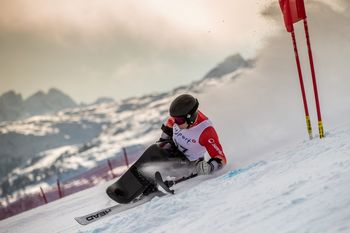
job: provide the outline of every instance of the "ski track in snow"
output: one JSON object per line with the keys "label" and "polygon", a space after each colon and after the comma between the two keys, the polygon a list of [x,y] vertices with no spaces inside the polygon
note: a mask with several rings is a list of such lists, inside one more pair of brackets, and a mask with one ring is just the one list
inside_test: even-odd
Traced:
{"label": "ski track in snow", "polygon": [[316,139],[289,146],[275,153],[267,160],[254,162],[247,166],[233,170],[211,179],[207,177],[199,177],[178,185],[175,190],[177,194],[154,199],[150,202],[136,208],[117,215],[111,216],[86,226],[80,226],[74,221],[73,217],[85,214],[95,210],[113,205],[103,192],[108,184],[101,185],[67,197],[63,199],[21,214],[0,222],[0,231],[5,233],[22,232],[59,232],[96,233],[121,232],[125,233],[200,232],[206,233],[213,232],[238,232],[242,233],[255,232],[308,232],[312,233],[329,232],[350,232],[350,125],[345,128],[331,131],[323,140]]}

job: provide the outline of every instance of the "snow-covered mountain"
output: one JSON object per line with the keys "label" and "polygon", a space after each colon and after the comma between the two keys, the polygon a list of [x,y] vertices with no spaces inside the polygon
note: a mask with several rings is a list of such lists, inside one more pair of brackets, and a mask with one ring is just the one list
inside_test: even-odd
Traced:
{"label": "snow-covered mountain", "polygon": [[204,76],[204,79],[219,77],[220,77],[226,74],[233,72],[238,69],[242,67],[250,67],[253,65],[254,61],[250,60],[245,60],[240,54],[236,54],[226,58],[226,59],[211,70]]}
{"label": "snow-covered mountain", "polygon": [[64,109],[76,107],[77,105],[73,99],[59,90],[54,88],[52,88],[46,93],[40,91],[36,93],[29,97],[24,101],[25,111],[31,115],[41,115],[43,114],[56,112]]}
{"label": "snow-covered mountain", "polygon": [[24,116],[23,109],[24,109],[22,96],[19,94],[17,94],[13,91],[9,91],[0,96],[0,121],[15,119],[18,119]]}
{"label": "snow-covered mountain", "polygon": [[7,194],[13,193],[19,189],[27,189],[43,182],[53,183],[57,177],[64,178],[92,168],[108,158],[121,156],[123,147],[130,153],[143,150],[145,146],[155,141],[160,133],[160,126],[168,115],[169,104],[176,95],[186,92],[198,94],[208,88],[222,85],[238,76],[245,69],[251,67],[251,61],[244,61],[240,55],[236,55],[222,63],[218,64],[213,75],[207,75],[204,79],[194,82],[187,86],[180,87],[168,93],[162,93],[130,98],[116,102],[109,101],[83,107],[72,108],[60,111],[53,115],[35,116],[21,121],[0,123],[0,130],[1,188],[0,193],[2,197]]}
{"label": "snow-covered mountain", "polygon": [[46,93],[40,91],[30,96],[26,99],[23,99],[21,95],[16,93],[12,91],[7,92],[0,96],[0,121],[13,121],[27,118],[34,115],[39,115],[56,112],[63,109],[75,107],[78,105],[70,97],[57,89],[52,88]]}
{"label": "snow-covered mountain", "polygon": [[95,104],[110,103],[115,101],[114,99],[107,97],[100,97],[93,103]]}

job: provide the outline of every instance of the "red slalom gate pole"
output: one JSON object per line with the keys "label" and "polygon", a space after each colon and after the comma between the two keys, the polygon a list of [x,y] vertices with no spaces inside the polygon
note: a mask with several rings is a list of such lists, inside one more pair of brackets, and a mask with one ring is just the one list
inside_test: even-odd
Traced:
{"label": "red slalom gate pole", "polygon": [[107,160],[110,171],[112,175],[113,180],[115,177],[116,177],[114,173],[113,172],[113,168],[110,160],[109,159]]}
{"label": "red slalom gate pole", "polygon": [[127,168],[129,168],[129,164],[128,157],[126,151],[125,147],[124,149],[123,147],[124,157]]}
{"label": "red slalom gate pole", "polygon": [[43,187],[40,187],[41,193],[45,203],[47,204],[48,202],[45,194],[42,188]]}
{"label": "red slalom gate pole", "polygon": [[309,32],[308,27],[307,20],[305,17],[304,22],[304,28],[306,36],[306,40],[307,42],[309,59],[311,72],[312,78],[313,87],[315,99],[316,106],[317,112],[318,121],[319,137],[322,139],[324,136],[324,132],[322,120],[321,115],[319,100],[317,86],[315,71],[314,67],[313,58],[311,47]]}
{"label": "red slalom gate pole", "polygon": [[59,179],[57,179],[57,185],[59,197],[60,198],[64,197],[63,196],[63,194],[61,188]]}
{"label": "red slalom gate pole", "polygon": [[306,120],[307,130],[309,135],[310,141],[312,138],[312,128],[309,114],[307,101],[305,91],[304,85],[301,68],[299,57],[296,40],[293,26],[292,24],[292,29],[291,33],[293,44],[295,56],[297,67],[299,78],[300,85],[302,96],[304,107],[305,114]]}

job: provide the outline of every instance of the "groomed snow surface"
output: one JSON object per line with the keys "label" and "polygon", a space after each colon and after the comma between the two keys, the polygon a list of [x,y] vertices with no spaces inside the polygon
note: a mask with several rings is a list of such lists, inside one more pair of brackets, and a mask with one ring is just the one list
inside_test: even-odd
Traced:
{"label": "groomed snow surface", "polygon": [[256,161],[239,168],[209,177],[199,177],[178,185],[175,190],[177,194],[154,199],[150,202],[117,215],[110,216],[86,226],[82,226],[75,222],[74,217],[83,215],[115,204],[107,198],[104,192],[105,188],[108,184],[100,185],[0,222],[0,231],[4,233],[24,232],[28,233],[51,232],[77,232],[81,233],[94,232],[152,233],[161,232],[191,233],[198,232],[204,233],[221,232],[256,232],[273,233],[294,232],[298,233],[307,232],[313,233],[330,232],[350,232],[350,123],[345,126],[329,131],[324,139],[320,140],[316,138],[311,141],[305,141],[259,157]]}

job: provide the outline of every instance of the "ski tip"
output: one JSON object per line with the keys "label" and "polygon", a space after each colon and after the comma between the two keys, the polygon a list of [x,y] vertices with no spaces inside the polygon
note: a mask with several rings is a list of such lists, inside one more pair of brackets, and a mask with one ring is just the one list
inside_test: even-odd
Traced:
{"label": "ski tip", "polygon": [[88,224],[88,222],[80,220],[82,219],[78,217],[73,218],[77,221],[76,222],[80,224],[80,225],[84,225],[84,226]]}
{"label": "ski tip", "polygon": [[168,193],[173,194],[175,194],[175,191],[171,189],[165,184],[159,171],[158,170],[155,174],[155,182],[163,189]]}
{"label": "ski tip", "polygon": [[155,171],[155,176],[154,174],[155,180],[159,180],[163,182],[163,179],[161,174],[158,170],[156,173]]}

